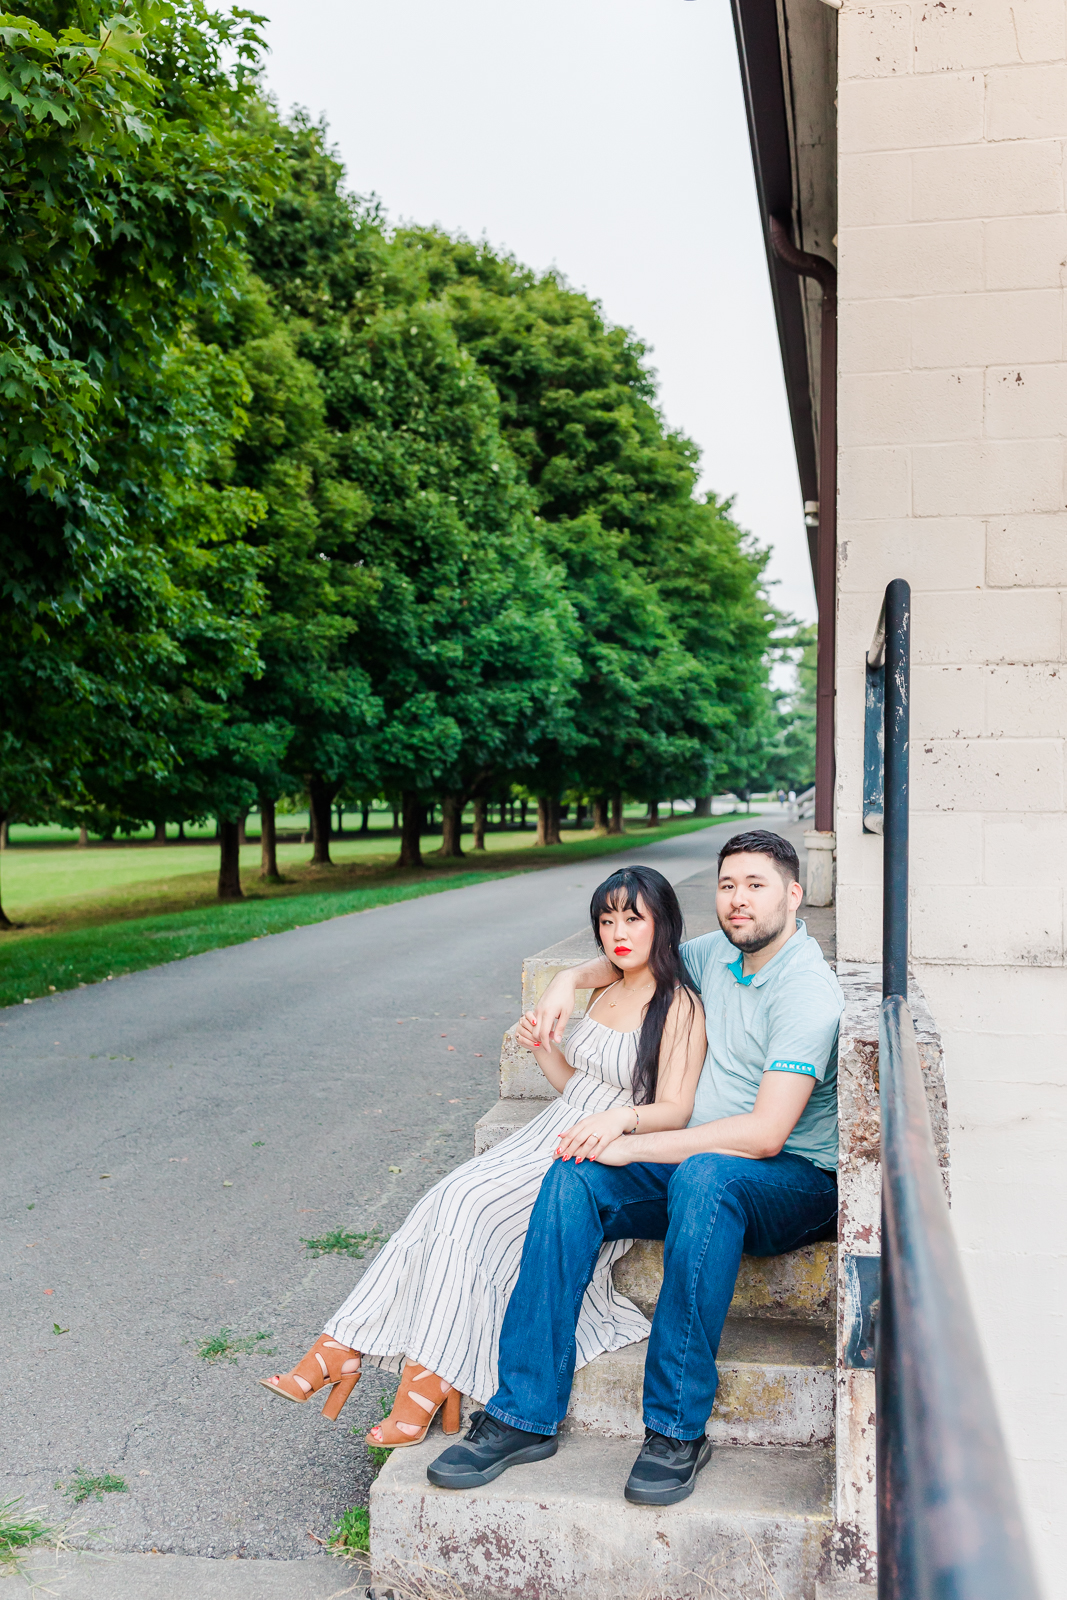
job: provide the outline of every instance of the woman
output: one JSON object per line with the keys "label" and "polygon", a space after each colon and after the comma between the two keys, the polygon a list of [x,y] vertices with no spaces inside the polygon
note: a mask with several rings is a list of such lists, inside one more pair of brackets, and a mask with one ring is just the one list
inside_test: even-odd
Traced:
{"label": "woman", "polygon": [[[322,1415],[335,1420],[359,1378],[361,1361],[403,1374],[391,1413],[366,1436],[374,1446],[400,1447],[420,1442],[440,1408],[445,1433],[458,1432],[461,1394],[488,1397],[497,1387],[496,1358],[500,1324],[518,1272],[528,1221],[543,1178],[554,1157],[586,1161],[623,1134],[680,1128],[688,1124],[705,1049],[703,1012],[680,955],[683,915],[667,879],[648,867],[617,870],[593,894],[590,911],[596,941],[620,976],[596,994],[563,1050],[533,1035],[534,1013],[523,1016],[517,1035],[561,1097],[522,1129],[454,1171],[420,1199],[303,1360],[289,1373],[259,1380],[272,1392],[297,1403],[332,1384]],[[583,1302],[577,1332],[577,1366],[648,1335],[649,1323],[612,1285],[610,1269],[634,1241],[605,1243]]]}

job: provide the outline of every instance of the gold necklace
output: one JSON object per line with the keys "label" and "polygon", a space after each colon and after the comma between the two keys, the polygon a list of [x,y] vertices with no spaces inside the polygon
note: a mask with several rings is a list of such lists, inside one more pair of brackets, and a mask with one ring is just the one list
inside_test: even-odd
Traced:
{"label": "gold necklace", "polygon": [[[651,988],[655,988],[655,983],[651,982],[640,986],[636,986],[630,991],[624,983],[622,986],[624,992],[640,992],[644,989]],[[612,1000],[609,1004],[609,1009],[615,1008],[617,1002]]]}

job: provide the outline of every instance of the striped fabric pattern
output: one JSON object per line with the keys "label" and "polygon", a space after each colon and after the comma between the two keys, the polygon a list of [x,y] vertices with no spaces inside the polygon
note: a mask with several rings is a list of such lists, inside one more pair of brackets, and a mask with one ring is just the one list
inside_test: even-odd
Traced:
{"label": "striped fabric pattern", "polygon": [[[637,1033],[619,1033],[587,1016],[578,1022],[563,1052],[575,1070],[562,1095],[522,1129],[449,1174],[422,1197],[365,1272],[351,1295],[325,1328],[326,1334],[362,1353],[364,1364],[399,1373],[405,1358],[425,1366],[469,1396],[484,1402],[497,1390],[497,1348],[502,1319],[518,1273],[529,1218],[561,1133],[589,1114],[632,1102],[632,1075],[637,1053]],[[582,1305],[577,1331],[577,1366],[648,1336],[650,1324],[634,1305],[614,1290],[609,1269],[631,1247],[632,1239],[604,1243]]]}

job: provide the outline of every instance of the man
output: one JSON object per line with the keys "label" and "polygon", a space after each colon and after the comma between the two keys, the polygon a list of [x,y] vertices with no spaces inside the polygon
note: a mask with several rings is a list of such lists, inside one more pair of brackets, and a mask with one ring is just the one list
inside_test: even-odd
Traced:
{"label": "man", "polygon": [[[721,930],[683,945],[685,964],[702,993],[709,1044],[687,1129],[619,1137],[594,1162],[556,1162],[546,1175],[529,1226],[520,1272],[503,1321],[499,1352],[499,1387],[462,1442],[450,1447],[427,1469],[431,1483],[462,1489],[490,1482],[509,1466],[554,1455],[559,1424],[566,1415],[575,1362],[575,1331],[581,1301],[605,1239],[665,1238],[663,1285],[652,1323],[644,1374],[645,1441],[624,1490],[628,1501],[667,1506],[689,1496],[712,1448],[704,1433],[718,1387],[715,1360],[742,1253],[774,1256],[830,1234],[837,1208],[836,1046],[843,999],[836,978],[796,914],[802,898],[797,853],[781,836],[758,829],[733,837],[720,852],[716,910]],[[577,989],[605,986],[616,974],[603,956],[557,976],[536,1011],[536,1034],[561,1040]]]}

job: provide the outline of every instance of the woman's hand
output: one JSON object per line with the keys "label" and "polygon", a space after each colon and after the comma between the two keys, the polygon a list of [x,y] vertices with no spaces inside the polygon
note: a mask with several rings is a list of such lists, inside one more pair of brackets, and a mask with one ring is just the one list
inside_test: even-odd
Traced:
{"label": "woman's hand", "polygon": [[516,1036],[519,1044],[524,1048],[531,1051],[536,1048],[541,1048],[544,1042],[539,1031],[536,1013],[532,1010],[524,1013],[520,1019]]}
{"label": "woman's hand", "polygon": [[635,1108],[623,1106],[611,1109],[585,1118],[560,1136],[556,1155],[564,1160],[573,1159],[577,1162],[584,1160],[599,1160],[604,1151],[635,1125]]}

